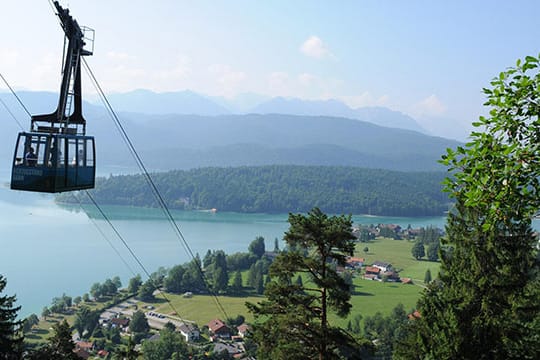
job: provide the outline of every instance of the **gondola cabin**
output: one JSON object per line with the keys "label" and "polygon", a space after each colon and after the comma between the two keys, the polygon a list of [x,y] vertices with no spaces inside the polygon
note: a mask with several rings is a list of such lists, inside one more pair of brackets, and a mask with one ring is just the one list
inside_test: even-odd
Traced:
{"label": "gondola cabin", "polygon": [[52,193],[77,190],[90,189],[94,187],[95,179],[95,153],[94,138],[90,136],[21,132],[18,136],[15,151],[11,182],[11,189]]}
{"label": "gondola cabin", "polygon": [[82,114],[81,79],[81,57],[93,54],[93,30],[80,26],[69,14],[68,10],[61,7],[58,2],[54,1],[55,6],[66,37],[64,53],[64,59],[62,81],[57,109],[53,113],[32,116],[30,132],[19,132],[15,148],[12,167],[11,189],[51,193],[89,189],[94,188],[96,167],[95,158],[95,145],[93,137],[86,135],[86,122]]}

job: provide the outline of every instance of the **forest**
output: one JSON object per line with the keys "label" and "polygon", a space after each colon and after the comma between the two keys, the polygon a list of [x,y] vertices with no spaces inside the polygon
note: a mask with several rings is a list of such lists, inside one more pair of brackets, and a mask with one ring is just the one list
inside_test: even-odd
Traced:
{"label": "forest", "polygon": [[[447,195],[442,192],[442,182],[445,176],[445,172],[402,172],[378,169],[369,169],[353,167],[276,165],[272,166],[250,166],[219,168],[215,167],[169,171],[150,175],[170,209],[196,210],[215,209],[222,211],[257,213],[273,213],[306,212],[315,206],[328,213],[344,213],[389,216],[441,216],[448,208],[449,200]],[[153,207],[158,206],[145,177],[141,175],[111,175],[106,178],[97,178],[96,187],[91,192],[96,201],[102,204]],[[67,203],[78,201],[70,194],[57,196],[57,201]],[[81,201],[88,201],[87,197],[81,197]]]}

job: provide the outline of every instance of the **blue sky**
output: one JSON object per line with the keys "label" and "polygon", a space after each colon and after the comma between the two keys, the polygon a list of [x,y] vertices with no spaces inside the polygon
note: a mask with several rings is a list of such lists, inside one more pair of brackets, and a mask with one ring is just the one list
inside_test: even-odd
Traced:
{"label": "blue sky", "polygon": [[[385,106],[413,116],[422,126],[441,136],[460,138],[484,110],[482,88],[488,86],[491,78],[526,55],[538,55],[540,51],[539,1],[464,1],[268,1],[94,0],[61,1],[80,23],[96,29],[95,55],[87,60],[106,92],[120,92],[143,88],[159,92],[188,89],[205,95],[233,97],[242,93],[295,97],[306,99],[340,99],[352,107]],[[47,0],[6,1],[0,17],[0,71],[17,89],[54,90],[58,88],[62,40],[62,33]]]}

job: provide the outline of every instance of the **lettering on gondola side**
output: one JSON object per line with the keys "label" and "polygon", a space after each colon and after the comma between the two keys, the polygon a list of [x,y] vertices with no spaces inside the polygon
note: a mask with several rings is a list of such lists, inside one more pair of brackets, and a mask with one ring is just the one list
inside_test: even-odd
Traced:
{"label": "lettering on gondola side", "polygon": [[14,168],[13,171],[13,175],[14,179],[17,178],[17,180],[24,180],[24,176],[43,176],[43,170],[38,169],[20,168]]}

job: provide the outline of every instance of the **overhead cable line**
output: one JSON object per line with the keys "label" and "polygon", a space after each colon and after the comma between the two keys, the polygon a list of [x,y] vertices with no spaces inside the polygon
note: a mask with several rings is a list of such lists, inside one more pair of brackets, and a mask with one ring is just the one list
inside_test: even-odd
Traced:
{"label": "overhead cable line", "polygon": [[[157,289],[157,287],[150,274],[143,265],[142,263],[131,249],[127,243],[116,229],[102,210],[92,197],[88,191],[87,195],[94,204],[98,210],[114,231],[118,237],[123,243],[145,273],[148,276],[150,284]],[[55,9],[61,9],[56,1],[54,3],[49,0],[49,3],[54,14],[56,19],[58,14]],[[161,293],[163,297],[169,304],[175,313],[178,314],[178,313],[172,304],[166,296],[162,293]],[[60,24],[65,33],[67,34],[66,24],[61,20]],[[80,63],[78,60],[75,70],[76,72],[77,70],[80,77]],[[64,53],[63,62],[67,61],[65,57],[66,55],[64,47]],[[64,13],[68,16],[68,10]],[[78,26],[75,22],[76,27],[78,28]],[[80,56],[77,57],[79,60]]]}
{"label": "overhead cable line", "polygon": [[120,121],[89,66],[85,59],[83,58],[83,63],[87,72],[100,96],[103,103],[125,142],[129,150],[147,182],[160,206],[169,222],[175,231],[176,235],[187,254],[196,262],[198,272],[212,296],[216,305],[223,315],[228,319],[229,317],[223,306],[219,300],[217,294],[212,290],[208,284],[208,280],[201,268],[201,264],[195,256],[169,209],[167,205],[139,155]]}
{"label": "overhead cable line", "polygon": [[11,116],[18,125],[20,127],[21,131],[24,131],[24,127],[22,125],[11,111],[10,109],[4,101],[0,98],[0,101],[5,108],[6,110]]}
{"label": "overhead cable line", "polygon": [[32,116],[24,104],[18,96],[13,89],[9,84],[2,74],[0,72],[0,77],[1,77],[3,81],[18,101],[19,103],[26,112],[27,113],[30,118]]}
{"label": "overhead cable line", "polygon": [[[136,274],[114,246],[110,240],[99,227],[96,222],[92,220],[89,215],[89,217],[98,231],[105,239],[113,249],[115,252],[126,266],[131,273],[135,276]],[[21,130],[25,130],[24,129],[21,123],[20,123],[7,104],[0,98],[0,100],[8,112],[16,122],[21,129]],[[17,94],[13,91],[11,87],[7,81],[2,77],[7,86],[11,89],[14,96],[18,99]],[[19,98],[19,102],[24,109],[26,110],[25,106]],[[112,223],[108,222],[115,232],[118,233],[112,224]],[[82,210],[82,204],[80,199],[74,196],[78,200]],[[100,210],[99,206],[95,206]],[[131,250],[128,246],[128,250],[132,251]],[[123,241],[121,237],[119,238]],[[87,195],[90,197],[90,194]]]}
{"label": "overhead cable line", "polygon": [[[98,204],[88,191],[85,191],[86,194],[91,201],[98,210],[102,216],[111,227],[117,236],[128,250],[133,257],[144,272],[155,289],[158,289],[152,278],[150,274],[140,260],[136,255],[131,248],[124,239]],[[181,318],[180,313],[178,312],[164,292],[160,291],[160,295],[164,298],[175,314]]]}
{"label": "overhead cable line", "polygon": [[[90,220],[94,225],[98,231],[102,236],[109,244],[114,251],[128,269],[134,277],[135,276],[137,275],[131,267],[116,248],[111,241],[101,229],[91,216],[87,215]],[[75,196],[72,194],[73,198],[74,198],[79,202],[79,206],[84,210],[83,205],[80,198]],[[87,193],[88,197],[91,197],[88,191],[84,191]],[[115,228],[113,226],[113,230],[116,232]]]}

